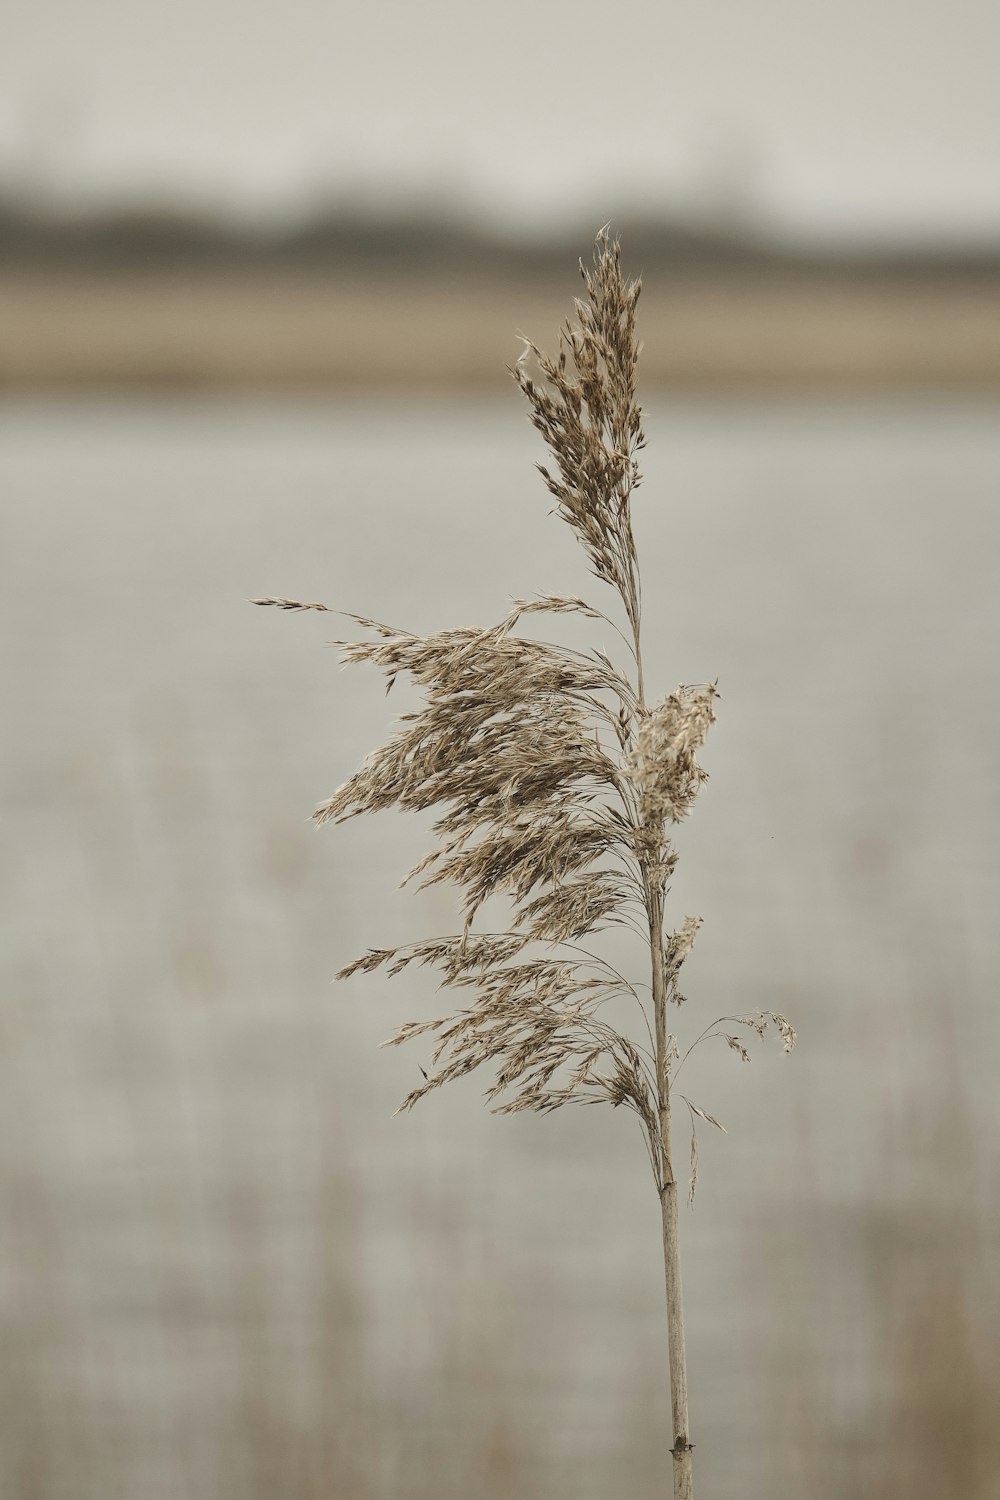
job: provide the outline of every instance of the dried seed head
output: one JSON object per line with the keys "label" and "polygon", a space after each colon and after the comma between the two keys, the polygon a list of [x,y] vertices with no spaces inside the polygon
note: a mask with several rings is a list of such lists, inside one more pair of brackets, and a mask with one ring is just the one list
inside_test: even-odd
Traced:
{"label": "dried seed head", "polygon": [[[371,949],[337,976],[431,966],[464,1003],[451,1014],[402,1025],[387,1044],[433,1037],[429,1066],[400,1108],[487,1062],[496,1068],[486,1097],[505,1113],[603,1101],[633,1110],[642,1123],[658,1188],[668,1179],[659,1108],[669,1102],[668,1074],[680,1051],[665,1026],[665,998],[681,1004],[677,979],[701,923],[689,916],[662,948],[665,989],[650,1017],[636,987],[590,949],[589,935],[614,923],[653,932],[654,979],[658,970],[663,894],[678,859],[665,830],[686,817],[706,776],[695,758],[714,719],[715,687],[681,687],[652,710],[645,708],[640,651],[640,583],[630,504],[641,478],[637,457],[645,442],[635,389],[639,348],[634,327],[640,283],[623,278],[619,245],[602,230],[591,267],[581,267],[585,291],[552,359],[528,341],[514,373],[552,457],[541,474],[599,578],[616,590],[624,608],[637,670],[635,683],[600,650],[578,651],[514,634],[523,617],[570,613],[620,626],[580,597],[556,595],[514,600],[506,617],[489,629],[455,629],[419,636],[359,615],[347,615],[364,638],[339,642],[344,660],[377,665],[391,688],[401,673],[423,694],[420,710],[403,715],[391,737],[314,813],[318,822],[341,821],[381,809],[433,810],[436,847],[407,876],[426,886],[449,882],[459,892],[461,932],[397,948]],[[624,995],[642,1008],[651,1049],[637,1045],[601,1018],[604,1002]],[[509,927],[493,933],[473,930],[479,910],[496,895],[509,902]],[[790,1051],[796,1035],[783,1016],[761,1013],[738,1022],[762,1032],[770,1020]],[[287,611],[328,610],[326,605],[276,596],[254,602]],[[687,1101],[692,1114],[718,1126],[717,1119]],[[538,366],[540,380],[528,374],[528,358]],[[727,1043],[747,1056],[736,1036]]]}
{"label": "dried seed head", "polygon": [[712,702],[717,692],[713,683],[698,689],[682,685],[640,720],[635,750],[626,758],[625,769],[639,793],[640,822],[646,825],[660,826],[666,821],[678,823],[688,815],[701,785],[708,779],[707,774],[696,762],[695,754],[705,740],[709,727],[716,721]]}
{"label": "dried seed head", "polygon": [[[568,323],[561,332],[559,354],[552,359],[528,339],[513,374],[529,402],[532,421],[543,437],[554,459],[554,469],[538,466],[548,489],[558,502],[559,513],[575,530],[597,577],[619,591],[633,630],[638,630],[639,608],[638,566],[631,526],[630,499],[641,478],[636,456],[645,443],[636,385],[639,348],[635,332],[635,318],[641,283],[623,278],[620,246],[604,228],[597,238],[593,268],[581,267],[587,297],[575,300],[577,323]],[[536,362],[544,382],[539,386],[526,371],[529,358]]]}

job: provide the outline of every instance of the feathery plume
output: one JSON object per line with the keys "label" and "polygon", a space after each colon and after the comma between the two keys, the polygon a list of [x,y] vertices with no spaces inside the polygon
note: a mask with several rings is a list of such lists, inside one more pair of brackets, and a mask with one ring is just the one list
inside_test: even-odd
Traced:
{"label": "feathery plume", "polygon": [[[372,949],[339,971],[338,979],[382,969],[392,977],[410,966],[433,968],[455,1003],[446,1014],[401,1025],[384,1045],[421,1041],[429,1050],[421,1082],[398,1106],[406,1111],[435,1090],[486,1065],[492,1070],[485,1097],[498,1112],[550,1112],[567,1104],[610,1103],[637,1116],[661,1204],[667,1297],[674,1500],[690,1500],[692,1480],[671,1114],[672,1083],[686,1058],[666,1024],[667,1005],[684,1003],[677,984],[702,920],[689,916],[665,939],[664,904],[677,860],[670,833],[689,813],[707,776],[696,758],[715,719],[716,686],[680,687],[651,709],[646,703],[642,669],[640,576],[630,508],[641,479],[637,456],[646,442],[637,398],[639,282],[624,278],[619,244],[604,229],[598,237],[593,267],[581,267],[584,290],[551,358],[529,340],[513,373],[551,457],[539,470],[598,581],[612,592],[607,611],[573,595],[515,599],[505,617],[487,629],[449,629],[422,636],[318,603],[269,596],[252,602],[288,611],[338,612],[363,634],[337,643],[344,661],[377,666],[391,687],[402,673],[421,691],[422,707],[401,717],[392,735],[313,813],[317,823],[336,823],[384,809],[433,810],[435,845],[403,881],[452,886],[458,895],[459,932],[398,947]],[[602,650],[561,647],[519,633],[522,623],[546,612],[604,621],[620,632],[633,660],[620,668]],[[593,936],[612,926],[639,933],[648,946],[650,998],[591,948]],[[716,1030],[728,1020],[762,1035],[771,1023],[789,1052],[796,1034],[782,1015],[760,1012],[713,1022],[693,1044],[720,1034],[742,1058],[750,1054],[736,1035]],[[603,1009],[620,998],[637,1007],[641,1023],[636,1040],[609,1023]],[[485,932],[475,925],[484,905],[497,896],[507,901],[507,926]],[[697,1178],[696,1117],[725,1129],[713,1115],[681,1095],[692,1123],[690,1198]]]}

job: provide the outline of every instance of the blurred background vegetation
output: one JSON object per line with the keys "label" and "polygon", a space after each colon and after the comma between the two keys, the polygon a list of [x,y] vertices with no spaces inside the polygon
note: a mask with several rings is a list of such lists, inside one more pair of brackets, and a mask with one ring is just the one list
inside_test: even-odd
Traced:
{"label": "blurred background vegetation", "polygon": [[[33,389],[118,388],[365,389],[399,387],[501,390],[506,367],[519,353],[513,330],[561,322],[569,275],[597,224],[571,221],[544,235],[511,237],[450,205],[377,213],[351,202],[313,210],[297,222],[238,223],[158,204],[72,214],[12,199],[0,204],[0,382]],[[1000,383],[1000,253],[993,244],[798,244],[736,224],[637,214],[634,210],[615,218],[632,263],[646,278],[642,315],[647,384],[700,389],[988,388]]]}

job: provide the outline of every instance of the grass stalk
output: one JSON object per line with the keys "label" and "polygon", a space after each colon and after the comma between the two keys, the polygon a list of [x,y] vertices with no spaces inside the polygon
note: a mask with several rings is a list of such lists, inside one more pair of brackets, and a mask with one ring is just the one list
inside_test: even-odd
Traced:
{"label": "grass stalk", "polygon": [[671,1129],[671,1094],[669,1078],[670,1053],[666,1020],[667,997],[663,951],[663,922],[662,901],[652,893],[648,901],[652,976],[652,1000],[655,1021],[660,1167],[659,1193],[662,1224],[662,1241],[666,1295],[669,1379],[670,1383],[674,1500],[691,1500],[693,1492],[693,1445],[690,1441],[685,1329],[680,1249],[678,1184],[673,1168]]}
{"label": "grass stalk", "polygon": [[[673,1500],[691,1500],[693,1490],[679,1237],[679,1193],[671,1142],[672,1077],[695,1045],[721,1038],[745,1061],[750,1052],[726,1024],[763,1034],[772,1023],[789,1051],[796,1034],[775,1012],[717,1019],[681,1053],[670,1015],[684,1003],[678,979],[701,922],[690,916],[665,937],[665,901],[678,857],[671,838],[708,777],[695,758],[715,720],[716,685],[679,687],[652,708],[646,702],[641,643],[641,588],[630,506],[641,479],[637,455],[646,443],[636,391],[638,356],[635,319],[641,284],[623,278],[619,245],[603,230],[590,268],[581,267],[585,290],[552,358],[529,341],[513,373],[552,458],[538,470],[619,618],[573,595],[518,599],[498,625],[418,636],[358,615],[340,613],[364,632],[364,638],[340,642],[344,660],[378,665],[391,687],[402,671],[424,692],[424,707],[400,720],[396,732],[313,815],[322,824],[388,808],[436,811],[436,847],[407,877],[427,886],[447,882],[461,893],[459,932],[399,947],[368,950],[337,977],[384,969],[392,976],[413,965],[437,968],[443,989],[459,990],[463,1003],[450,1014],[403,1024],[385,1045],[418,1040],[431,1047],[421,1081],[399,1105],[406,1111],[435,1089],[486,1064],[494,1071],[485,1097],[499,1112],[549,1112],[568,1104],[604,1102],[631,1110],[641,1123],[661,1208],[671,1401]],[[571,614],[612,627],[632,658],[619,667],[602,649],[577,650],[519,634],[521,622],[538,614]],[[592,935],[616,926],[648,940],[651,982],[648,1007],[633,982],[591,952]],[[656,1055],[602,1018],[604,1004],[623,995],[636,1001]],[[506,897],[511,917],[503,930],[483,932],[477,922],[483,906],[494,897]],[[714,1116],[680,1095],[692,1119],[691,1199],[696,1179],[696,1117],[723,1129]],[[324,605],[271,596],[254,602],[294,611],[328,609]]]}

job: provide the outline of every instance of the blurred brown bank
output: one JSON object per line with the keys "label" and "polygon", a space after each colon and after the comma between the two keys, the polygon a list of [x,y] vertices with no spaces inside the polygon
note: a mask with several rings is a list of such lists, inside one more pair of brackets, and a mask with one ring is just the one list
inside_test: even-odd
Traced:
{"label": "blurred brown bank", "polygon": [[[270,241],[210,226],[139,218],[85,225],[25,221],[23,214],[0,238],[0,383],[10,388],[143,387],[299,388],[500,387],[519,351],[516,330],[548,340],[563,315],[567,271],[588,244],[585,232],[545,246],[506,245],[485,237],[414,226],[315,225]],[[646,386],[740,389],[986,387],[1000,383],[1000,258],[800,254],[657,226],[622,227],[630,265],[645,274],[641,318]]]}

